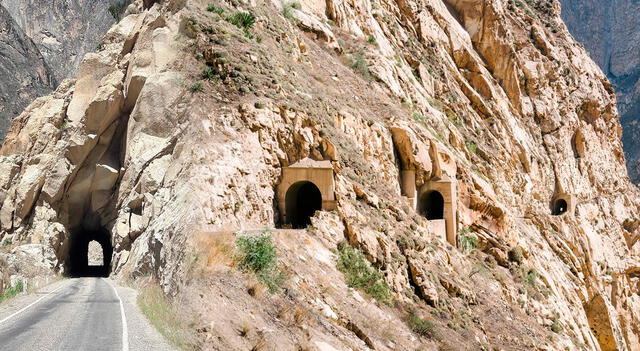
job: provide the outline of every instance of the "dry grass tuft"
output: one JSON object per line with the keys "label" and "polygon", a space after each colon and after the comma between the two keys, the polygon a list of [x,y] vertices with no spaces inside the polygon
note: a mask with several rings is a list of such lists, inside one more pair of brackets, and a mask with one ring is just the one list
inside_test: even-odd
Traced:
{"label": "dry grass tuft", "polygon": [[139,287],[139,294],[137,298],[137,302],[142,312],[153,326],[172,344],[178,349],[183,350],[192,350],[196,349],[187,322],[180,318],[179,311],[174,307],[169,299],[164,294],[160,288],[155,282],[147,281]]}
{"label": "dry grass tuft", "polygon": [[203,268],[207,271],[213,271],[218,269],[221,267],[232,267],[236,265],[235,256],[235,235],[230,232],[217,232],[213,233],[202,232],[195,234],[195,243],[198,254],[202,261]]}

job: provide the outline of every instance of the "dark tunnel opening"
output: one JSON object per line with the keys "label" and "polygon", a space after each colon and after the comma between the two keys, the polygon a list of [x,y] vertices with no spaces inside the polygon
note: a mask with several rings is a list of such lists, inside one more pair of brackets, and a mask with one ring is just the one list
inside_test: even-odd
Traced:
{"label": "dark tunnel opening", "polygon": [[[111,242],[111,237],[110,232],[102,228],[95,230],[88,230],[84,228],[79,228],[71,232],[69,251],[66,264],[66,272],[69,277],[108,277],[111,272],[111,261],[113,252],[113,248]],[[89,254],[89,248],[92,241],[96,242],[101,246],[102,252],[102,264],[98,265],[91,264]]]}
{"label": "dark tunnel opening", "polygon": [[563,199],[557,199],[554,203],[553,208],[552,215],[560,215],[566,213],[568,209],[568,205],[566,201]]}
{"label": "dark tunnel opening", "polygon": [[420,208],[419,212],[429,220],[436,220],[444,218],[444,199],[441,193],[437,191],[433,190],[428,192],[421,196],[419,204]]}
{"label": "dark tunnel opening", "polygon": [[311,182],[304,181],[293,184],[287,191],[285,199],[287,224],[290,224],[294,228],[299,229],[307,227],[311,223],[310,219],[314,216],[315,212],[322,209],[322,196],[320,191],[316,185]]}

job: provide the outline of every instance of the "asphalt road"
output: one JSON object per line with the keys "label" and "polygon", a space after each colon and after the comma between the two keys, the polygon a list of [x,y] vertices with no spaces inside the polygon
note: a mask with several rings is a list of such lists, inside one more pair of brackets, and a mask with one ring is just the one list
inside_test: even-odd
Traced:
{"label": "asphalt road", "polygon": [[117,287],[108,279],[100,278],[79,278],[64,280],[38,292],[15,300],[0,306],[0,350],[34,350],[93,350],[97,351],[158,350],[173,350],[157,331],[151,327],[139,310],[135,302],[136,293],[133,289]]}

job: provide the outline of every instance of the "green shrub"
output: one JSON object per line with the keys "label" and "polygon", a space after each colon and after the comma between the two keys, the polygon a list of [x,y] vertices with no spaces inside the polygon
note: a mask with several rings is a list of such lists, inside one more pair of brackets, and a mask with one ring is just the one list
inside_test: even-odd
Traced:
{"label": "green shrub", "polygon": [[256,18],[253,14],[246,12],[236,12],[235,14],[226,18],[227,21],[232,24],[239,28],[245,29],[247,30],[253,27],[254,23],[255,25]]}
{"label": "green shrub", "polygon": [[363,75],[365,78],[370,79],[371,75],[368,65],[368,63],[362,52],[358,52],[349,56],[349,66],[356,71]]}
{"label": "green shrub", "polygon": [[431,321],[424,319],[419,316],[414,312],[410,312],[405,318],[405,322],[410,329],[415,333],[422,336],[429,337],[434,337],[434,325]]}
{"label": "green shrub", "polygon": [[476,143],[473,141],[470,141],[466,142],[466,147],[470,153],[476,153],[478,148]]}
{"label": "green shrub", "polygon": [[14,297],[23,291],[24,288],[23,281],[19,279],[15,286],[6,288],[3,292],[0,293],[0,303],[1,303],[5,301]]}
{"label": "green shrub", "polygon": [[200,82],[196,82],[191,88],[191,91],[195,93],[196,92],[201,92],[203,91],[203,87],[201,83]]}
{"label": "green shrub", "polygon": [[561,324],[560,326],[559,317],[559,313],[555,312],[552,321],[551,330],[555,333],[559,333],[563,330]]}
{"label": "green shrub", "polygon": [[524,277],[524,281],[533,287],[537,286],[536,285],[537,279],[539,276],[539,274],[535,268],[532,268],[526,273]]}
{"label": "green shrub", "polygon": [[215,14],[221,15],[224,13],[224,9],[213,4],[209,4],[207,8],[207,11],[217,13]]}
{"label": "green shrub", "polygon": [[209,79],[209,80],[214,78],[216,74],[215,73],[212,67],[211,67],[208,66],[203,69],[202,77],[205,79]]}
{"label": "green shrub", "polygon": [[254,107],[258,109],[263,109],[265,106],[266,105],[262,102],[255,102]]}
{"label": "green shrub", "polygon": [[472,234],[471,228],[467,227],[461,228],[458,232],[458,246],[461,251],[466,254],[471,252],[477,248],[478,243],[478,239],[476,235]]}
{"label": "green shrub", "polygon": [[284,275],[277,266],[277,254],[271,233],[265,231],[263,234],[255,236],[241,236],[237,238],[236,243],[239,254],[238,258],[239,264],[239,268],[244,271],[249,271],[255,273],[259,280],[263,282],[271,293],[279,291],[284,279]]}
{"label": "green shrub", "polygon": [[415,111],[412,115],[413,119],[423,124],[425,124],[426,120],[425,116],[420,113],[416,112]]}
{"label": "green shrub", "polygon": [[383,303],[388,303],[391,296],[391,291],[379,269],[372,266],[366,259],[362,252],[344,243],[338,244],[337,261],[337,267],[344,275],[348,286],[364,291],[368,295]]}
{"label": "green shrub", "polygon": [[372,44],[377,44],[377,42],[374,36],[373,35],[369,35],[367,39],[368,42]]}
{"label": "green shrub", "polygon": [[283,5],[283,10],[282,14],[286,19],[293,20],[294,18],[292,9],[300,10],[301,6],[299,2],[288,2]]}

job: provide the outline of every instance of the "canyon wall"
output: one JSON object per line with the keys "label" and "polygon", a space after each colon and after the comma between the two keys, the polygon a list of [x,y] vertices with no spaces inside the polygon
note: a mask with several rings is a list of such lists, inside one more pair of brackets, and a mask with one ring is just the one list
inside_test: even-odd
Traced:
{"label": "canyon wall", "polygon": [[593,0],[582,1],[572,0],[562,0],[562,17],[573,35],[581,42],[594,60],[601,68],[611,81],[617,94],[620,116],[623,127],[623,143],[630,175],[636,184],[640,183],[640,28],[640,18],[637,14],[640,10],[640,3],[633,0],[619,0],[608,2]]}
{"label": "canyon wall", "polygon": [[12,117],[17,115],[32,101],[37,97],[50,93],[56,84],[53,72],[32,41],[15,22],[4,8],[0,5],[0,140],[2,140],[9,127]]}
{"label": "canyon wall", "polygon": [[[634,350],[640,347],[639,190],[629,181],[621,141],[622,131],[611,83],[564,27],[558,1],[447,0],[309,1],[284,6],[278,1],[215,2],[197,0],[137,1],[131,5],[122,21],[110,28],[96,52],[85,55],[75,81],[65,81],[53,94],[35,100],[13,123],[0,151],[0,259],[9,263],[3,269],[17,276],[24,265],[69,275],[78,264],[74,246],[95,239],[112,249],[111,270],[114,279],[154,279],[190,319],[196,349],[340,349],[415,350],[541,349]],[[235,238],[263,232],[272,233],[283,274],[280,292],[269,295],[256,277],[238,270]],[[347,282],[337,261],[345,245],[362,253],[368,267],[374,267],[390,296],[375,297]],[[320,204],[303,229],[288,219],[296,208],[283,196],[299,190],[300,180],[323,188]],[[433,217],[431,195],[435,189],[443,198],[439,216]],[[428,321],[416,329],[415,318]]]}
{"label": "canyon wall", "polygon": [[0,122],[0,140],[3,139],[11,119],[16,116],[35,98],[51,92],[63,80],[74,76],[83,57],[87,53],[95,50],[101,38],[115,21],[108,11],[109,2],[100,0],[82,1],[70,1],[1,0],[0,5],[0,25],[6,28],[3,40],[7,40],[0,64],[0,70],[7,73],[2,75]]}

